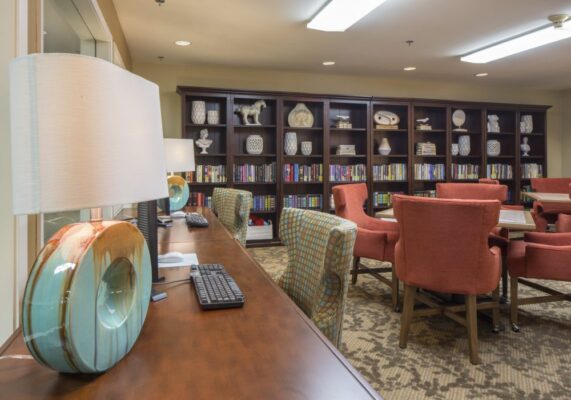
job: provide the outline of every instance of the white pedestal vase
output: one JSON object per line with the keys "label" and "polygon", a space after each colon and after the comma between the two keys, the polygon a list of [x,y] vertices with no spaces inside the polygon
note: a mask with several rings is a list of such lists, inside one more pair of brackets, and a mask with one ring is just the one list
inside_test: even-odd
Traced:
{"label": "white pedestal vase", "polygon": [[383,138],[381,144],[378,149],[379,154],[384,156],[389,155],[391,151],[391,147],[390,146],[387,138]]}
{"label": "white pedestal vase", "polygon": [[203,101],[192,101],[191,106],[191,119],[194,124],[204,124],[206,120],[206,103]]}
{"label": "white pedestal vase", "polygon": [[263,151],[263,138],[259,135],[249,135],[246,140],[246,151],[248,154],[257,155],[261,154]]}
{"label": "white pedestal vase", "polygon": [[471,151],[470,136],[468,135],[460,135],[459,138],[458,142],[459,148],[459,154],[462,156],[467,156],[469,155]]}
{"label": "white pedestal vase", "polygon": [[285,139],[284,148],[286,155],[295,155],[297,152],[297,137],[296,132],[286,132],[285,135]]}

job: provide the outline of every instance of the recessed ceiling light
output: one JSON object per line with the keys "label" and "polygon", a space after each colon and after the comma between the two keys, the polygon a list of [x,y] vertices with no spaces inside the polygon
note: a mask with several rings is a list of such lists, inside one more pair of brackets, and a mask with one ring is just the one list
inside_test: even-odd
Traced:
{"label": "recessed ceiling light", "polygon": [[331,66],[336,64],[336,62],[334,61],[324,61],[322,64],[325,66]]}
{"label": "recessed ceiling light", "polygon": [[477,73],[473,75],[476,77],[483,77],[488,76],[488,73]]}
{"label": "recessed ceiling light", "polygon": [[406,71],[412,71],[416,70],[416,67],[410,66],[406,67],[404,67],[403,70]]}
{"label": "recessed ceiling light", "polygon": [[548,27],[543,27],[497,44],[492,45],[462,57],[461,60],[465,62],[476,63],[486,63],[541,46],[571,37],[571,21],[568,21],[568,15],[555,15],[548,18],[552,22]]}
{"label": "recessed ceiling light", "polygon": [[179,46],[188,46],[192,43],[190,41],[182,40],[177,40],[179,41],[175,41],[175,44]]}
{"label": "recessed ceiling light", "polygon": [[385,1],[386,0],[362,0],[358,1],[352,0],[332,0],[307,24],[307,28],[324,31],[332,31],[341,32],[347,29]]}

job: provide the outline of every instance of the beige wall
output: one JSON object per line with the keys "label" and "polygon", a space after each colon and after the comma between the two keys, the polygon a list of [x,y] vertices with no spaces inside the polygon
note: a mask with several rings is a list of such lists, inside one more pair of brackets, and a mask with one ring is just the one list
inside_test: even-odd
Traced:
{"label": "beige wall", "polygon": [[120,53],[126,68],[130,70],[132,67],[132,63],[128,45],[115,8],[112,0],[97,0],[99,6],[113,37],[113,39]]}
{"label": "beige wall", "polygon": [[528,90],[515,87],[503,87],[481,84],[461,84],[422,80],[337,75],[330,73],[311,73],[202,66],[134,63],[132,71],[160,85],[164,132],[166,137],[179,137],[181,128],[180,102],[176,90],[177,85],[188,85],[225,88],[308,92],[315,93],[394,97],[407,97],[475,101],[506,102],[528,104],[544,104],[553,106],[548,113],[548,167],[550,176],[562,176],[562,150],[563,92]]}
{"label": "beige wall", "polygon": [[15,236],[15,220],[12,214],[11,187],[9,101],[8,65],[10,61],[16,54],[16,0],[2,0],[0,8],[2,11],[0,15],[0,222],[0,333],[0,347],[17,327],[16,296]]}
{"label": "beige wall", "polygon": [[563,176],[571,177],[571,90],[567,90],[564,94],[563,107],[563,119],[562,140],[563,162],[562,168]]}

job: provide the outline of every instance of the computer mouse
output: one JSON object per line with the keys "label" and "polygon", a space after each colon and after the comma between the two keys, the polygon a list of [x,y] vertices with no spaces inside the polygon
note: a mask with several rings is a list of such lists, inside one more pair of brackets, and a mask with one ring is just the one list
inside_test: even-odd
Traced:
{"label": "computer mouse", "polygon": [[158,256],[158,261],[161,263],[178,263],[183,261],[184,257],[182,253],[178,252],[172,252],[161,255]]}
{"label": "computer mouse", "polygon": [[184,218],[186,215],[187,214],[183,211],[174,211],[176,212],[171,212],[170,215],[173,218]]}

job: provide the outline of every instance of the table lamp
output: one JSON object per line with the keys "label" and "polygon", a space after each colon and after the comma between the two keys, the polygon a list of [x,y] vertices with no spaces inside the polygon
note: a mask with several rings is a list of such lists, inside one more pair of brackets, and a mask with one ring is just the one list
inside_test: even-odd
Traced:
{"label": "table lamp", "polygon": [[43,213],[92,208],[92,221],[64,226],[51,238],[40,252],[29,275],[22,304],[22,329],[25,342],[30,352],[37,361],[60,372],[75,373],[100,373],[115,365],[132,348],[142,328],[148,307],[151,289],[151,271],[148,247],[140,231],[131,223],[115,221],[102,221],[100,207],[151,200],[167,196],[164,153],[160,150],[162,146],[162,129],[158,86],[102,59],[70,54],[35,54],[14,59],[10,66],[10,89],[13,190],[13,212],[17,215]]}
{"label": "table lamp", "polygon": [[189,198],[189,188],[187,183],[184,178],[173,173],[178,172],[195,171],[194,144],[193,140],[187,139],[164,139],[164,145],[166,165],[167,172],[171,174],[168,178],[169,196],[169,210],[174,211],[180,210],[186,206]]}

